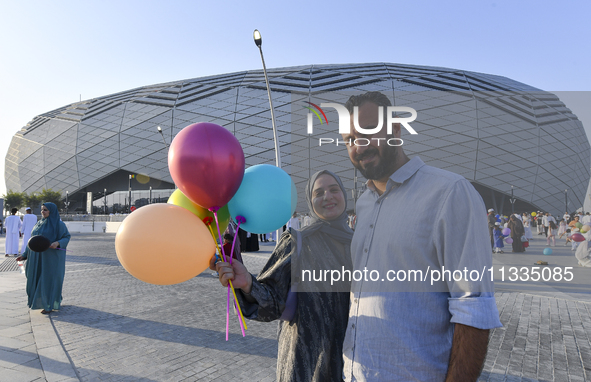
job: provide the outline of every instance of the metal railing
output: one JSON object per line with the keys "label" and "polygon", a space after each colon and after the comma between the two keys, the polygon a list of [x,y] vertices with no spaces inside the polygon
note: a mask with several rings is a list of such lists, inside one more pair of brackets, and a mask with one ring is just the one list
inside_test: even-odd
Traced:
{"label": "metal railing", "polygon": [[69,215],[62,214],[60,216],[62,221],[66,222],[67,221],[78,221],[101,222],[120,222],[124,220],[129,214],[102,215],[95,214],[93,215],[83,215],[67,214]]}

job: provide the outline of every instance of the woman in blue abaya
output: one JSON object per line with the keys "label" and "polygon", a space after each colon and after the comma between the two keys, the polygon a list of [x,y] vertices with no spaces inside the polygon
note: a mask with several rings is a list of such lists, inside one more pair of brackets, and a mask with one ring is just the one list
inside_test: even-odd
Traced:
{"label": "woman in blue abaya", "polygon": [[27,247],[23,255],[16,260],[26,260],[26,273],[27,281],[26,290],[28,297],[28,306],[32,309],[42,309],[41,313],[46,314],[50,313],[54,310],[59,310],[62,299],[61,295],[65,271],[66,252],[57,248],[66,249],[70,239],[70,234],[66,226],[60,219],[57,207],[54,203],[44,203],[41,210],[43,218],[33,228],[30,236],[42,235],[49,239],[51,244],[49,249],[43,252],[34,252]]}

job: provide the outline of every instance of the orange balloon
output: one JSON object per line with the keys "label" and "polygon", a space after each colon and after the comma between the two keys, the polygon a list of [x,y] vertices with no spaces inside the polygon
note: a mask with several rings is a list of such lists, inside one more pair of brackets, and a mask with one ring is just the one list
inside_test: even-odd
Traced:
{"label": "orange balloon", "polygon": [[145,282],[158,285],[168,285],[180,283],[189,280],[202,272],[209,267],[209,262],[215,251],[215,244],[209,230],[199,218],[182,207],[169,204],[158,203],[141,207],[124,219],[116,235],[115,244],[117,256],[123,267],[133,276]]}

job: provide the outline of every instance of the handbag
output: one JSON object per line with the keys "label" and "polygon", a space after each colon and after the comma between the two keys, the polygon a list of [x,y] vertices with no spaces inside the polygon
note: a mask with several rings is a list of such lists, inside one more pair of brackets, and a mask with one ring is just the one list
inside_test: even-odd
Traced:
{"label": "handbag", "polygon": [[521,242],[527,242],[528,240],[525,235],[522,235],[520,239]]}
{"label": "handbag", "polygon": [[528,248],[529,246],[529,241],[526,241],[522,243],[523,248]]}

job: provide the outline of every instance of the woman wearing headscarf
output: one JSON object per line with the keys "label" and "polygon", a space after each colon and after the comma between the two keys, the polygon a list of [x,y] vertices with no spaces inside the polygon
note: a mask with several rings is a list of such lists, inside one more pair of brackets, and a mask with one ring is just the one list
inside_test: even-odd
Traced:
{"label": "woman wearing headscarf", "polygon": [[60,219],[57,207],[54,203],[44,203],[41,210],[42,218],[33,228],[31,236],[41,235],[49,239],[51,244],[49,249],[41,253],[31,251],[28,245],[23,254],[16,260],[27,260],[25,273],[27,278],[26,290],[28,297],[28,306],[32,309],[42,309],[41,313],[46,314],[50,313],[54,310],[59,310],[62,299],[62,289],[65,272],[66,252],[57,248],[66,249],[70,239],[70,234],[66,226]]}
{"label": "woman wearing headscarf", "polygon": [[523,225],[520,220],[513,215],[511,215],[507,228],[509,228],[511,231],[510,235],[513,241],[512,244],[512,252],[525,252],[521,239],[525,232]]}
{"label": "woman wearing headscarf", "polygon": [[278,344],[277,381],[341,381],[343,364],[342,347],[348,319],[350,282],[343,282],[333,289],[322,283],[305,282],[299,279],[300,270],[351,270],[350,246],[353,232],[347,225],[345,188],[337,175],[327,170],[318,172],[311,177],[306,186],[306,198],[312,223],[299,231],[291,229],[284,233],[266,265],[257,277],[250,275],[244,266],[237,262],[216,264],[221,283],[226,286],[229,279],[233,280],[243,313],[246,318],[267,322],[280,319]]}

